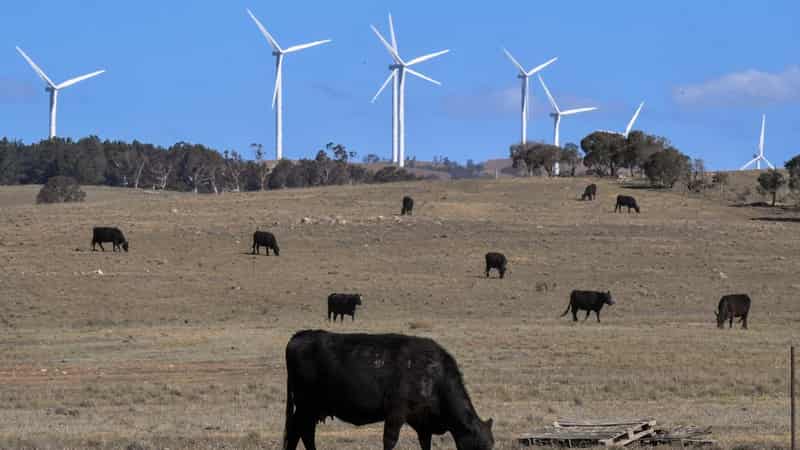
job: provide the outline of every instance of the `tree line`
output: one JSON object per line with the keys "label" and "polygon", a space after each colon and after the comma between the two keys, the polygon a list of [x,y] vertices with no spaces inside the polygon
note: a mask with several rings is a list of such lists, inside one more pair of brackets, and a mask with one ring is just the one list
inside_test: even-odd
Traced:
{"label": "tree line", "polygon": [[531,175],[537,171],[543,171],[549,176],[554,176],[553,167],[557,161],[566,168],[561,174],[574,176],[577,167],[582,163],[593,175],[617,177],[621,169],[626,169],[633,176],[645,176],[652,184],[663,187],[671,187],[679,180],[689,180],[692,172],[692,166],[690,158],[672,145],[667,138],[647,134],[640,131],[633,131],[627,136],[610,132],[596,131],[583,138],[580,143],[581,156],[577,144],[569,143],[562,148],[544,143],[534,142],[511,145],[510,154],[515,168],[524,169]]}
{"label": "tree line", "polygon": [[282,160],[270,167],[264,159],[263,145],[253,144],[256,160],[245,160],[239,152],[231,150],[220,152],[202,145],[180,142],[166,148],[136,141],[130,142],[102,140],[94,135],[75,141],[70,139],[56,138],[28,144],[3,138],[0,142],[0,185],[45,184],[50,177],[63,176],[74,178],[80,184],[187,191],[198,193],[216,193],[360,183],[376,183],[413,180],[417,178],[407,171],[390,166],[374,171],[351,162],[357,154],[340,144],[330,143],[318,151],[315,159],[303,159],[296,161]]}

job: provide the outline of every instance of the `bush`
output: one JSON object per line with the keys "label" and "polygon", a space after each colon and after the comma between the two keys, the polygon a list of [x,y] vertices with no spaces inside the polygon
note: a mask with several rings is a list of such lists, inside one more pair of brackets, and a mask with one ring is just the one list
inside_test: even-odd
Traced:
{"label": "bush", "polygon": [[652,184],[664,187],[672,188],[677,181],[683,178],[688,180],[690,178],[691,168],[688,156],[673,148],[667,149],[653,154],[644,165],[645,174]]}
{"label": "bush", "polygon": [[771,195],[772,200],[771,202],[771,206],[775,207],[777,193],[787,182],[782,173],[774,169],[763,173],[758,178],[758,191],[763,195]]}
{"label": "bush", "polygon": [[86,194],[81,189],[77,182],[74,178],[62,176],[56,176],[48,179],[46,184],[42,187],[37,196],[37,203],[53,203],[76,202],[83,202]]}

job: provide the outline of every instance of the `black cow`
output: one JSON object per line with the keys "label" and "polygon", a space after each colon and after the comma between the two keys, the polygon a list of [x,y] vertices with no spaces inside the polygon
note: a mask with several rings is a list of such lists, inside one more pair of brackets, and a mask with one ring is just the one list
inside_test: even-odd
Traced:
{"label": "black cow", "polygon": [[724,296],[719,300],[718,309],[715,313],[716,315],[718,328],[724,328],[724,322],[729,320],[729,328],[732,328],[734,318],[739,317],[743,329],[747,329],[747,320],[751,304],[751,298],[746,294],[733,294]]}
{"label": "black cow", "polygon": [[402,200],[402,204],[401,215],[412,215],[414,203],[414,200],[409,196],[404,196]]}
{"label": "black cow", "polygon": [[272,233],[264,231],[256,231],[253,236],[252,254],[260,254],[260,247],[265,247],[266,254],[269,255],[269,250],[272,249],[277,257],[281,253],[275,237]]}
{"label": "black cow", "polygon": [[609,291],[604,292],[573,290],[570,296],[570,301],[566,309],[560,317],[565,316],[571,309],[574,322],[578,320],[577,313],[580,310],[585,310],[586,314],[584,321],[588,319],[591,311],[595,312],[598,322],[600,322],[599,313],[604,304],[613,305],[615,303]]}
{"label": "black cow", "polygon": [[431,450],[432,435],[450,432],[459,450],[488,450],[493,449],[492,420],[482,421],[478,416],[463,383],[461,374],[454,358],[432,339],[392,334],[340,334],[317,330],[305,330],[295,334],[286,346],[287,388],[286,416],[283,450],[295,450],[301,438],[306,450],[315,450],[315,430],[318,423],[331,416],[358,426],[384,421],[383,450],[395,449],[402,425],[407,424],[416,431],[422,450]]}
{"label": "black cow", "polygon": [[581,200],[593,200],[596,198],[597,190],[597,185],[593,183],[592,183],[585,188],[584,192],[581,197]]}
{"label": "black cow", "polygon": [[501,253],[494,252],[490,252],[485,255],[486,266],[485,271],[486,277],[489,277],[490,271],[492,269],[497,269],[499,273],[500,278],[503,279],[507,268],[507,260],[505,256]]}
{"label": "black cow", "polygon": [[331,316],[333,316],[333,320],[335,323],[337,315],[340,316],[340,320],[344,321],[344,315],[350,315],[354,321],[356,307],[362,304],[362,298],[360,294],[342,294],[334,293],[329,295],[328,300],[328,321],[331,321]]}
{"label": "black cow", "polygon": [[630,196],[618,195],[616,201],[615,210],[613,211],[618,212],[616,211],[622,212],[622,207],[628,207],[628,214],[633,207],[638,214],[640,211],[640,209],[636,202],[635,198]]}
{"label": "black cow", "polygon": [[93,227],[92,247],[92,251],[96,251],[96,245],[99,245],[102,251],[104,251],[103,242],[112,242],[112,251],[116,251],[120,249],[128,253],[129,247],[129,243],[120,229],[116,227]]}

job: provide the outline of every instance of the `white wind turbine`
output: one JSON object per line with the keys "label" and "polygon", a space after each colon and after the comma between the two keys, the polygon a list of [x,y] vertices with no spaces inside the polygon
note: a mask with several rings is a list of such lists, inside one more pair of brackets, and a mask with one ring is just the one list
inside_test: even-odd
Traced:
{"label": "white wind turbine", "polygon": [[765,114],[763,114],[762,117],[761,131],[760,136],[758,148],[758,152],[751,161],[742,166],[740,170],[744,170],[748,167],[755,163],[757,170],[761,170],[761,162],[763,161],[766,165],[772,169],[775,167],[768,161],[764,155],[765,133]]}
{"label": "white wind turbine", "polygon": [[529,89],[529,78],[556,61],[559,58],[555,57],[536,67],[527,72],[523,67],[505,47],[503,50],[511,62],[518,68],[519,72],[518,76],[521,80],[521,143],[523,144],[527,142],[527,122],[529,114],[529,97],[528,93]]}
{"label": "white wind turbine", "polygon": [[[596,107],[587,107],[577,108],[561,111],[542,78],[541,75],[538,75],[539,80],[554,110],[555,111],[549,115],[554,118],[554,146],[560,146],[559,139],[561,117],[565,116],[574,115],[579,113],[593,111],[599,109]],[[559,164],[557,161],[554,166],[554,171],[555,175],[559,175]]]}
{"label": "white wind turbine", "polygon": [[105,70],[100,70],[84,75],[65,81],[59,84],[55,84],[33,61],[21,48],[15,47],[21,55],[29,64],[41,79],[47,84],[46,91],[50,93],[50,116],[49,139],[56,137],[56,127],[57,105],[58,94],[60,90],[73,85],[79,82],[96,76],[105,72]]}
{"label": "white wind turbine", "polygon": [[276,57],[276,78],[272,101],[272,106],[276,113],[276,159],[279,160],[283,158],[282,110],[282,69],[283,59],[286,54],[293,53],[301,50],[331,42],[330,39],[321,40],[289,47],[285,49],[281,48],[278,43],[251,11],[247,9],[248,14],[254,22],[268,42],[273,50],[272,54]]}
{"label": "white wind turbine", "polygon": [[392,161],[403,168],[405,161],[404,99],[405,87],[405,76],[406,72],[437,85],[441,85],[441,83],[412,69],[411,66],[434,58],[449,52],[447,49],[415,58],[406,62],[400,57],[391,14],[389,20],[391,45],[372,24],[370,26],[381,42],[385,46],[393,60],[393,64],[389,66],[391,72],[372,100],[373,103],[390,82],[393,81],[392,128]]}
{"label": "white wind turbine", "polygon": [[597,130],[606,133],[620,135],[627,138],[629,134],[632,130],[633,126],[639,115],[645,103],[643,100],[639,105],[624,131],[625,132],[621,132],[606,130]]}

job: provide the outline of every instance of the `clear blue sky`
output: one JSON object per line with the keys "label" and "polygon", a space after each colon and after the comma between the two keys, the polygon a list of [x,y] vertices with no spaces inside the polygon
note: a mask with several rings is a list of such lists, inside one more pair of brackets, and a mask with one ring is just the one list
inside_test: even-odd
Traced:
{"label": "clear blue sky", "polygon": [[[389,56],[369,29],[369,23],[387,31],[387,12],[393,12],[401,54],[407,59],[447,47],[453,52],[416,68],[445,84],[440,88],[412,77],[407,86],[407,154],[423,159],[442,154],[461,161],[507,156],[509,145],[519,138],[519,88],[515,70],[500,51],[504,45],[526,66],[532,67],[555,55],[560,60],[542,72],[561,107],[600,106],[600,111],[563,119],[561,143],[575,141],[595,129],[623,129],[640,100],[648,101],[635,128],[668,137],[682,152],[705,159],[712,168],[735,168],[748,160],[756,147],[762,111],[767,114],[766,155],[777,165],[800,151],[800,4],[796,1],[585,1],[401,2],[220,0],[212,1],[5,0],[0,7],[0,134],[30,142],[46,137],[48,101],[41,82],[13,48],[19,45],[57,82],[104,67],[108,73],[64,90],[59,99],[59,135],[76,138],[96,133],[101,138],[145,141],[167,146],[178,141],[202,143],[220,150],[236,149],[250,156],[249,143],[260,142],[272,153],[274,138],[274,117],[270,104],[275,69],[268,45],[244,11],[249,6],[283,46],[331,37],[334,43],[287,56],[284,75],[285,154],[290,158],[310,157],[328,141],[339,142],[360,153],[390,157],[390,96],[388,91],[373,105],[369,101],[388,73]],[[532,83],[533,107],[528,131],[531,139],[552,140],[552,124],[540,85]]]}

